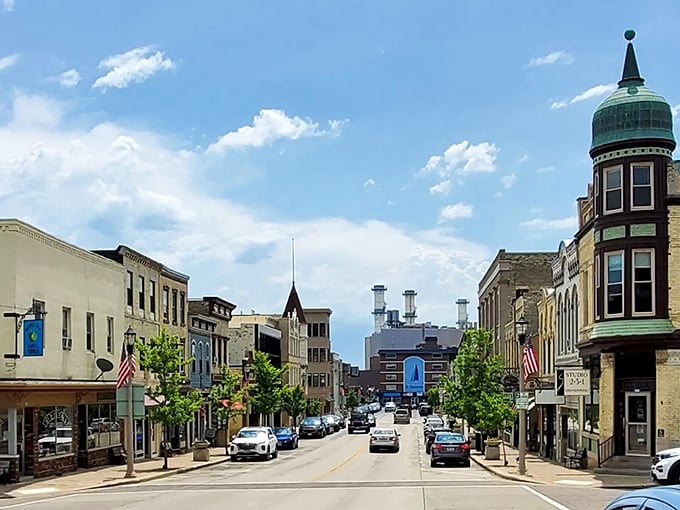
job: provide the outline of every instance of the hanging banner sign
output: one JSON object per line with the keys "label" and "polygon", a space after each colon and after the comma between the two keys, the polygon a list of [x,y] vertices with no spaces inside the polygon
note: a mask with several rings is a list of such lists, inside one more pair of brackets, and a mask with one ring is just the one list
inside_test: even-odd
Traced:
{"label": "hanging banner sign", "polygon": [[24,330],[23,341],[23,357],[39,357],[43,356],[44,345],[43,330],[43,319],[38,320],[24,320],[23,325]]}

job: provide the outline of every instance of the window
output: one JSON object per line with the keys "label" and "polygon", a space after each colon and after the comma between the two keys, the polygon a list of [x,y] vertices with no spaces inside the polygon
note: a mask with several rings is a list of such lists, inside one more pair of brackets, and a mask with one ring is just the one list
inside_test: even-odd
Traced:
{"label": "window", "polygon": [[396,353],[386,353],[385,355],[385,359],[396,359],[397,357]]}
{"label": "window", "polygon": [[605,190],[604,197],[604,213],[617,212],[623,210],[622,199],[622,167],[618,167],[606,169],[604,171]]}
{"label": "window", "polygon": [[87,420],[88,426],[87,445],[87,449],[104,448],[121,444],[120,425],[117,418],[115,403],[99,403],[87,405]]}
{"label": "window", "polygon": [[396,381],[397,379],[397,374],[386,374],[385,376],[385,380],[388,381]]}
{"label": "window", "polygon": [[113,351],[114,326],[114,317],[107,317],[107,327],[106,348],[107,352],[112,353]]}
{"label": "window", "polygon": [[[179,342],[179,346],[183,361],[184,360],[186,359],[186,340],[185,338],[181,338]],[[182,364],[180,368],[180,372],[181,374],[185,374],[185,370],[186,365]]]}
{"label": "window", "polygon": [[595,258],[594,280],[595,288],[594,295],[594,299],[595,319],[599,320],[600,316],[598,312],[598,295],[600,287],[601,272],[600,265],[600,258],[598,254]]}
{"label": "window", "polygon": [[389,363],[385,365],[385,369],[388,370],[396,370],[397,365],[395,364],[397,363]]}
{"label": "window", "polygon": [[312,349],[310,348],[308,348],[307,359],[308,361],[312,360]]}
{"label": "window", "polygon": [[312,362],[319,362],[319,349],[317,348],[313,348],[312,351]]}
{"label": "window", "polygon": [[441,363],[433,363],[431,366],[432,370],[442,370],[443,368],[443,364]]}
{"label": "window", "polygon": [[318,337],[319,335],[319,324],[317,323],[313,323],[312,326],[312,336],[314,337]]}
{"label": "window", "polygon": [[324,323],[320,323],[319,326],[319,336],[324,337],[326,336],[326,324]]}
{"label": "window", "polygon": [[327,362],[326,355],[326,349],[324,348],[319,348],[319,361],[322,362]]}
{"label": "window", "polygon": [[312,386],[312,374],[307,374],[307,386],[310,387]]}
{"label": "window", "polygon": [[192,340],[191,345],[192,368],[192,373],[196,372],[197,365],[196,354],[196,342]]}
{"label": "window", "polygon": [[45,311],[45,302],[33,298],[32,303],[32,312],[36,319],[40,319],[44,317]]}
{"label": "window", "polygon": [[594,193],[595,197],[594,204],[594,210],[595,216],[597,216],[599,201],[600,192],[599,187],[600,182],[599,179],[599,172],[596,171],[595,175],[594,176]]}
{"label": "window", "polygon": [[51,406],[38,408],[38,436],[39,458],[60,455],[72,454],[74,450],[73,437],[72,410],[70,406]]}
{"label": "window", "polygon": [[169,322],[169,287],[163,287],[162,300],[162,307],[163,319],[165,323]]}
{"label": "window", "polygon": [[433,359],[439,359],[443,358],[443,357],[442,353],[433,353],[432,356]]}
{"label": "window", "polygon": [[150,317],[155,320],[156,304],[156,282],[150,279],[149,284],[149,307]]}
{"label": "window", "polygon": [[177,324],[178,312],[178,293],[176,289],[172,289],[172,322],[173,324]]}
{"label": "window", "polygon": [[653,208],[653,193],[652,168],[650,164],[633,165],[631,169],[631,209],[648,209]]}
{"label": "window", "polygon": [[179,309],[180,317],[180,322],[181,326],[186,324],[185,305],[186,301],[184,292],[180,292],[180,305]]}
{"label": "window", "polygon": [[599,434],[599,378],[591,377],[591,387],[590,394],[584,397],[583,430],[590,433]]}
{"label": "window", "polygon": [[126,303],[129,309],[131,310],[133,305],[133,274],[131,271],[127,271],[127,296]]}
{"label": "window", "polygon": [[86,315],[86,349],[89,351],[94,351],[94,337],[95,323],[94,314],[88,312]]}
{"label": "window", "polygon": [[606,264],[607,268],[606,275],[606,297],[605,306],[606,304],[605,316],[615,316],[623,314],[623,253],[610,253],[606,255]]}
{"label": "window", "polygon": [[63,350],[71,350],[72,346],[71,323],[71,309],[64,307],[62,310],[62,346]]}
{"label": "window", "polygon": [[140,313],[140,315],[144,316],[145,304],[145,278],[142,276],[138,276],[138,300],[139,304],[138,306]]}
{"label": "window", "polygon": [[327,374],[326,373],[322,373],[320,374],[319,375],[319,382],[320,386],[325,387],[326,385],[326,378]]}
{"label": "window", "polygon": [[312,386],[314,387],[318,387],[319,385],[319,375],[318,373],[314,373],[312,377]]}
{"label": "window", "polygon": [[648,314],[654,312],[654,294],[653,261],[654,263],[653,251],[649,250],[633,250],[633,292],[634,297],[633,308],[633,313],[638,314]]}

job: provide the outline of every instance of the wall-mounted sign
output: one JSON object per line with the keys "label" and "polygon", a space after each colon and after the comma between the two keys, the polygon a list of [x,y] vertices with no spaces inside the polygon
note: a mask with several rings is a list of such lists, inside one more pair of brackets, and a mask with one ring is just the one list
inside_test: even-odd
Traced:
{"label": "wall-mounted sign", "polygon": [[424,394],[425,389],[425,364],[424,359],[418,356],[410,356],[403,361],[404,391],[406,393]]}
{"label": "wall-mounted sign", "polygon": [[24,340],[23,357],[39,357],[43,356],[43,349],[44,345],[43,338],[43,319],[38,320],[24,320],[23,324],[24,332]]}
{"label": "wall-mounted sign", "polygon": [[564,368],[564,394],[567,396],[582,396],[589,395],[591,390],[590,377],[590,371],[586,369],[568,369]]}

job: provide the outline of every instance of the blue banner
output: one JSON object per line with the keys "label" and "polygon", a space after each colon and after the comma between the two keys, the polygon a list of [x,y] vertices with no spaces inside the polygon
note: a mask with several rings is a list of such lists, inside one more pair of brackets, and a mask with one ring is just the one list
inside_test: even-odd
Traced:
{"label": "blue banner", "polygon": [[422,357],[412,356],[405,359],[403,363],[404,379],[404,393],[424,394],[425,390],[425,363]]}
{"label": "blue banner", "polygon": [[24,340],[23,357],[39,357],[43,356],[43,350],[44,346],[43,337],[43,320],[26,320],[23,322],[24,334]]}

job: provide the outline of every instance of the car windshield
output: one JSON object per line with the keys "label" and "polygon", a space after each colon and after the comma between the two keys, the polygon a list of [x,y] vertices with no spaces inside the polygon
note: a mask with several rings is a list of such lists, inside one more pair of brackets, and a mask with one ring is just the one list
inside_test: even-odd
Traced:
{"label": "car windshield", "polygon": [[443,421],[440,419],[428,419],[427,424],[433,426],[441,426],[443,425]]}
{"label": "car windshield", "polygon": [[273,429],[275,434],[292,434],[293,432],[291,428],[287,427],[276,427]]}
{"label": "car windshield", "polygon": [[436,435],[435,442],[440,443],[464,442],[465,440],[464,436],[460,434],[448,433],[440,433]]}
{"label": "car windshield", "polygon": [[352,418],[363,418],[367,416],[367,413],[359,412],[353,412],[352,414]]}
{"label": "car windshield", "polygon": [[392,436],[396,435],[396,432],[392,429],[378,429],[374,430],[373,435],[378,436]]}
{"label": "car windshield", "polygon": [[262,431],[256,430],[240,430],[237,436],[239,438],[254,438],[258,436],[258,435],[262,433]]}
{"label": "car windshield", "polygon": [[304,425],[316,425],[320,424],[321,419],[317,417],[315,418],[305,418],[302,423]]}
{"label": "car windshield", "polygon": [[398,409],[396,412],[396,414],[401,415],[407,415],[410,413],[407,410],[403,409]]}

